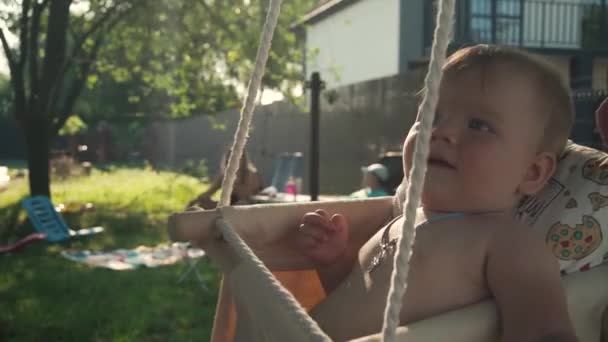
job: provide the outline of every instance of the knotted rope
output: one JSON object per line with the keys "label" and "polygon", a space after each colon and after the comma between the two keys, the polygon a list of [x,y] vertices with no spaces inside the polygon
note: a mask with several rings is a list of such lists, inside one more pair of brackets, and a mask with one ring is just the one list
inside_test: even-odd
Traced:
{"label": "knotted rope", "polygon": [[401,238],[397,248],[389,293],[387,299],[387,304],[384,315],[383,340],[390,342],[395,340],[396,329],[399,324],[402,304],[402,299],[407,287],[407,279],[409,272],[409,263],[412,252],[412,246],[415,239],[415,220],[426,173],[432,127],[439,95],[439,87],[442,77],[442,67],[445,62],[447,49],[451,36],[451,31],[453,26],[454,0],[440,0],[428,72],[425,79],[425,93],[418,111],[418,117],[420,121],[418,135],[416,142],[412,168],[408,182],[407,195],[403,212],[405,220],[402,227]]}
{"label": "knotted rope", "polygon": [[219,217],[216,222],[220,229],[223,238],[234,250],[243,262],[249,263],[251,267],[256,269],[255,275],[260,277],[259,280],[274,292],[277,304],[290,314],[289,318],[295,320],[301,331],[308,335],[308,341],[325,341],[329,339],[290,293],[282,287],[273,275],[227,222],[224,217],[222,207],[230,205],[230,198],[237,175],[241,157],[248,138],[248,133],[255,106],[255,102],[267,61],[273,35],[278,19],[282,0],[271,0],[270,6],[263,29],[259,48],[258,48],[255,67],[248,88],[247,93],[235,134],[230,156],[225,172],[221,187],[222,188],[221,197],[218,207]]}

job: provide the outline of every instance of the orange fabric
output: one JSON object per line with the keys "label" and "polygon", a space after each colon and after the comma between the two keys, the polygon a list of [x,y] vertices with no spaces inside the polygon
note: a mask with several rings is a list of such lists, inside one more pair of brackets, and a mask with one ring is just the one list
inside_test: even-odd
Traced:
{"label": "orange fabric", "polygon": [[274,272],[275,277],[280,281],[283,286],[291,292],[305,309],[309,311],[316,305],[325,298],[326,295],[324,289],[323,289],[316,271],[314,270],[306,270],[302,271],[294,271]]}
{"label": "orange fabric", "polygon": [[232,341],[234,337],[236,326],[236,311],[228,280],[224,277],[221,281],[214,321],[211,338],[211,342],[225,342]]}
{"label": "orange fabric", "polygon": [[[315,270],[305,270],[303,271],[294,271],[274,272],[275,277],[279,280],[284,287],[291,292],[305,309],[309,311],[317,304],[325,298],[325,293]],[[228,342],[233,340],[235,333],[238,314],[236,308],[227,279],[223,279],[221,284],[214,322],[211,341],[214,342]]]}
{"label": "orange fabric", "polygon": [[600,342],[608,342],[608,305],[604,310],[602,317],[602,325],[600,337]]}

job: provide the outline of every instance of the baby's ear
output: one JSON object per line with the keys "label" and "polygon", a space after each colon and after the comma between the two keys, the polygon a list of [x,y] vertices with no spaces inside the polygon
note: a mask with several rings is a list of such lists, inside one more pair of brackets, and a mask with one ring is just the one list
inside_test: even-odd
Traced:
{"label": "baby's ear", "polygon": [[545,152],[541,152],[536,157],[530,166],[519,188],[519,192],[524,195],[529,195],[534,194],[541,190],[542,188],[553,174],[556,168],[557,161],[555,153]]}

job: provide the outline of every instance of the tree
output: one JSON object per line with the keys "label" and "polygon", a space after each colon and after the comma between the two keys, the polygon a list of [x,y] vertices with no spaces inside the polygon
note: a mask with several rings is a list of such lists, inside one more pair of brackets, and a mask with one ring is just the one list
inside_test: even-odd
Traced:
{"label": "tree", "polygon": [[10,117],[11,105],[13,101],[12,97],[12,93],[11,89],[10,82],[5,76],[0,74],[0,120]]}
{"label": "tree", "polygon": [[[96,74],[90,78],[89,88],[80,104],[78,114],[90,118],[106,115],[105,120],[124,120],[124,113],[137,114],[137,118],[177,118],[200,114],[213,114],[224,109],[239,107],[239,91],[244,89],[251,73],[268,4],[267,0],[156,0],[145,8],[140,7],[128,22],[119,23],[118,28],[110,33],[98,59]],[[315,0],[293,0],[284,2],[263,82],[264,87],[280,91],[288,97],[292,96],[296,87],[304,80],[301,65],[302,50],[290,26],[315,4]],[[85,112],[104,107],[104,113]],[[109,97],[114,100],[101,103],[100,99]],[[100,91],[104,97],[98,97]]]}
{"label": "tree", "polygon": [[[252,69],[268,1],[262,0],[0,0],[0,14],[10,32],[18,37],[18,45],[14,50],[9,46],[5,29],[0,29],[0,40],[9,63],[13,93],[15,117],[25,132],[31,194],[49,195],[48,153],[50,143],[70,116],[77,115],[89,123],[110,116],[115,119],[127,117],[138,120],[143,117],[179,118],[197,114],[211,114],[218,111],[239,106],[239,89],[244,89]],[[303,79],[301,69],[302,51],[289,27],[314,4],[316,0],[293,0],[284,2],[263,82],[264,87],[280,90],[288,97]]]}
{"label": "tree", "polygon": [[[101,0],[80,1],[76,0],[5,0],[0,3],[3,9],[0,15],[8,27],[0,29],[0,39],[10,70],[10,77],[14,100],[14,116],[25,133],[29,174],[30,194],[50,196],[49,171],[49,145],[70,115],[73,107],[86,81],[106,34],[132,10],[141,0],[123,0],[119,1]],[[9,46],[6,29],[18,37],[18,46],[14,49]]]}

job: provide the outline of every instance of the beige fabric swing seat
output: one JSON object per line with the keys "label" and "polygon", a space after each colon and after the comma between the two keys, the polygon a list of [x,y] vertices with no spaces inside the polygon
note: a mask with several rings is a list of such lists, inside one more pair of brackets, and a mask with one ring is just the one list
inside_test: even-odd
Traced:
{"label": "beige fabric swing seat", "polygon": [[[407,281],[409,252],[415,235],[413,218],[419,202],[421,185],[428,156],[428,140],[418,139],[414,155],[414,164],[407,192],[407,208],[398,208],[406,197],[403,191],[396,197],[299,204],[277,204],[227,207],[237,171],[237,166],[245,144],[254,104],[277,19],[281,0],[271,0],[254,71],[235,137],[232,154],[227,166],[219,209],[178,213],[169,219],[169,232],[172,239],[178,241],[191,241],[203,248],[225,276],[218,304],[212,341],[216,342],[229,341],[326,341],[331,340],[305,312],[324,299],[325,294],[311,262],[294,249],[296,232],[303,214],[321,208],[329,212],[341,212],[349,220],[350,242],[356,250],[374,234],[379,227],[396,213],[403,212],[405,218],[402,230],[404,238],[399,241],[384,320],[383,335],[362,336],[358,341],[394,340],[425,341],[496,341],[499,335],[497,309],[491,300],[423,320],[395,330]],[[583,150],[584,164],[578,158],[574,169],[565,163],[556,174],[556,183],[551,184],[521,212],[522,218],[532,220],[548,229],[547,244],[559,259],[562,270],[573,272],[581,269],[590,271],[574,273],[563,278],[571,319],[581,342],[608,342],[608,265],[598,266],[608,245],[608,239],[602,240],[602,224],[608,224],[608,207],[608,195],[608,183],[603,170],[608,166],[608,155],[597,156],[596,151],[586,155]],[[443,64],[449,40],[455,0],[440,0],[428,74],[425,83],[426,91],[420,107],[420,136],[429,136],[435,112]],[[592,218],[594,223],[584,234],[591,236],[585,245],[578,241],[575,246],[566,246],[564,238],[581,230],[580,217],[587,221]],[[571,187],[566,180],[578,166],[582,172],[581,193],[570,196],[578,186]],[[562,217],[564,209],[578,208]],[[556,234],[554,229],[565,231],[565,235]],[[572,206],[571,201],[582,205]]]}
{"label": "beige fabric swing seat", "polygon": [[[223,215],[278,279],[298,300],[308,310],[323,299],[325,295],[311,264],[307,259],[293,252],[294,234],[304,213],[320,208],[333,212],[343,212],[351,224],[353,244],[362,244],[393,214],[393,201],[391,197],[373,199],[293,204],[258,205],[222,208]],[[255,282],[254,272],[246,260],[241,260],[226,242],[216,238],[215,221],[219,216],[217,210],[179,213],[170,219],[170,232],[172,240],[187,241],[196,241],[205,249],[212,260],[224,274],[232,291],[224,291],[218,305],[214,337],[214,342],[235,340],[258,341],[298,341],[297,327],[291,326],[288,314],[275,306],[271,293],[266,293],[263,286]],[[486,301],[469,307],[439,315],[398,329],[397,334],[400,341],[496,341],[498,332],[496,307],[492,301]],[[602,265],[587,271],[565,276],[563,280],[568,299],[570,313],[580,342],[599,342],[602,329],[602,318],[608,307],[608,265]],[[358,341],[380,341],[380,334],[359,338]],[[604,342],[608,336],[608,318],[604,317]],[[235,295],[236,313],[233,306],[231,295]]]}

